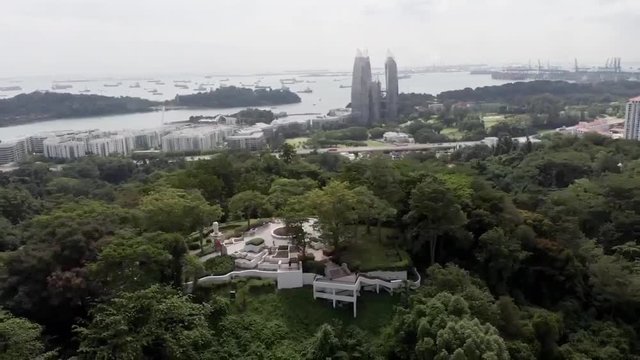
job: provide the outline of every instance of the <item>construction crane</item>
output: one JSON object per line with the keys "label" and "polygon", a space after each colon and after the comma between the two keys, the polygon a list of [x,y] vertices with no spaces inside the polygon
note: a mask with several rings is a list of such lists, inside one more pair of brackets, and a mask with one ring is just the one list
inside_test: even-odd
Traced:
{"label": "construction crane", "polygon": [[575,72],[587,71],[590,69],[588,68],[583,68],[579,67],[578,61],[576,57],[574,60],[574,66]]}

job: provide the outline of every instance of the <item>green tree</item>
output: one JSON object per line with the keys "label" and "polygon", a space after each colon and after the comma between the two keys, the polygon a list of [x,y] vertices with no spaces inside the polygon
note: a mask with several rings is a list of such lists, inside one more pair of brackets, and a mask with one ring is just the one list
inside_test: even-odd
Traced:
{"label": "green tree", "polygon": [[35,359],[54,359],[54,353],[45,353],[45,347],[41,340],[42,327],[25,319],[15,317],[0,308],[0,360]]}
{"label": "green tree", "polygon": [[381,241],[381,223],[391,218],[396,215],[396,210],[392,208],[389,203],[376,197],[371,190],[365,187],[358,187],[352,191],[359,205],[357,209],[358,211],[358,216],[360,221],[365,222],[367,235],[371,233],[371,229],[370,228],[371,222],[375,222],[378,230],[378,240]]}
{"label": "green tree", "polygon": [[161,188],[153,192],[143,198],[140,208],[143,214],[145,228],[150,231],[175,232],[183,234],[189,234],[211,224],[215,220],[219,219],[222,214],[222,209],[217,205],[209,205],[198,191],[188,191],[171,188]]}
{"label": "green tree", "polygon": [[309,192],[305,195],[305,206],[310,213],[318,217],[318,225],[321,230],[323,239],[332,247],[336,248],[347,239],[349,233],[348,226],[357,221],[360,207],[361,206],[356,195],[344,182],[333,181],[322,189],[316,189]]}
{"label": "green tree", "polygon": [[101,251],[96,262],[90,266],[91,276],[112,293],[140,290],[158,283],[181,288],[182,284],[182,269],[184,265],[184,260],[187,250],[182,237],[176,234],[148,233],[141,236],[133,236],[125,234],[110,241],[108,245]]}
{"label": "green tree", "polygon": [[258,217],[266,215],[269,211],[269,208],[266,196],[256,191],[248,190],[236,194],[229,200],[229,211],[231,215],[244,217],[247,221],[247,227],[250,227],[250,221],[252,217]]}
{"label": "green tree", "polygon": [[79,318],[85,317],[91,300],[98,297],[97,289],[91,285],[86,265],[97,259],[98,243],[106,240],[117,229],[122,229],[137,223],[136,218],[131,212],[116,206],[111,206],[99,202],[87,201],[62,206],[46,214],[40,215],[32,219],[23,227],[25,239],[29,242],[3,259],[3,270],[0,274],[0,300],[5,308],[46,326],[48,332],[55,333],[63,339],[68,336],[71,325]]}
{"label": "green tree", "polygon": [[307,238],[307,233],[303,225],[309,220],[309,211],[305,206],[304,201],[302,201],[302,196],[290,198],[283,210],[278,214],[282,217],[293,244],[297,246],[301,249],[303,256],[306,254]]}
{"label": "green tree", "polygon": [[447,232],[456,230],[465,225],[467,220],[454,194],[438,179],[433,178],[422,181],[412,192],[409,203],[410,207],[409,213],[405,216],[405,220],[409,227],[410,234],[414,251],[416,252],[422,249],[427,243],[429,246],[429,256],[431,264],[435,263],[437,245],[439,238]]}
{"label": "green tree", "polygon": [[326,360],[334,357],[338,351],[340,346],[340,342],[336,335],[332,326],[328,324],[322,324],[312,339],[306,358],[310,360]]}
{"label": "green tree", "polygon": [[369,134],[371,139],[381,139],[383,136],[385,132],[387,132],[388,131],[383,128],[371,128],[373,129],[369,129]]}
{"label": "green tree", "polygon": [[208,306],[195,304],[175,290],[158,286],[153,286],[147,289],[130,293],[124,293],[106,303],[100,304],[92,310],[92,319],[88,326],[75,328],[80,340],[79,354],[81,359],[201,359],[206,357],[208,351],[216,351],[210,348],[212,341],[212,334],[207,325]]}
{"label": "green tree", "polygon": [[487,282],[495,287],[498,293],[503,294],[507,292],[507,284],[513,274],[519,269],[521,261],[528,256],[527,252],[523,251],[521,242],[520,244],[517,238],[507,236],[501,228],[494,228],[479,237],[479,247],[476,251],[476,257],[483,263],[487,277]]}
{"label": "green tree", "polygon": [[384,334],[386,341],[384,347],[387,358],[406,359],[432,359],[436,360],[453,359],[509,359],[509,354],[505,342],[500,336],[496,328],[487,323],[482,323],[470,314],[469,305],[462,297],[443,292],[434,297],[414,299],[409,309],[399,309],[391,324],[385,329]]}
{"label": "green tree", "polygon": [[296,151],[294,147],[290,144],[285,142],[281,147],[280,152],[280,156],[283,161],[287,164],[293,163],[292,162],[296,155]]}
{"label": "green tree", "polygon": [[17,249],[19,245],[19,239],[17,230],[8,220],[1,216],[0,217],[0,252],[7,251],[12,251]]}
{"label": "green tree", "polygon": [[287,204],[291,198],[302,195],[307,192],[317,187],[317,183],[309,178],[299,179],[280,178],[273,181],[269,190],[268,201],[271,206],[277,212],[282,210]]}
{"label": "green tree", "polygon": [[0,187],[0,216],[2,216],[9,220],[12,224],[16,224],[25,220],[38,213],[40,206],[39,202],[27,191],[18,187],[11,186],[9,187]]}

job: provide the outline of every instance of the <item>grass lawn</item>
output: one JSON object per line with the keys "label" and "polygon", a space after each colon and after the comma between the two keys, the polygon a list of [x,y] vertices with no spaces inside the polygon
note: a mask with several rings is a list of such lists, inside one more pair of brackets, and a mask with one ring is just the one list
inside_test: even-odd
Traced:
{"label": "grass lawn", "polygon": [[390,228],[382,228],[382,242],[378,240],[378,233],[376,227],[371,227],[371,233],[366,235],[366,226],[359,226],[357,240],[350,243],[347,248],[340,253],[340,261],[348,264],[353,269],[357,268],[361,271],[369,271],[379,269],[397,269],[409,267],[410,259],[407,253],[390,245],[386,239],[390,236],[397,236],[397,230]]}
{"label": "grass lawn", "polygon": [[368,147],[378,147],[388,145],[381,141],[373,140],[367,140],[366,142]]}
{"label": "grass lawn", "polygon": [[490,115],[488,116],[484,116],[482,119],[484,123],[485,128],[487,129],[497,124],[497,123],[506,121],[506,119],[504,115]]}
{"label": "grass lawn", "polygon": [[304,334],[308,336],[312,336],[321,324],[330,322],[335,319],[339,320],[345,325],[355,325],[374,336],[378,336],[383,326],[389,323],[394,314],[394,306],[399,304],[401,296],[397,294],[393,296],[385,292],[378,294],[370,292],[361,292],[362,296],[358,297],[357,308],[357,318],[353,319],[353,309],[351,304],[345,304],[341,307],[333,308],[330,301],[323,299],[313,300],[312,287],[307,286],[302,288],[281,290],[268,294],[249,294],[247,301],[247,309],[243,312],[262,317],[265,321],[278,320],[283,322],[294,337]]}
{"label": "grass lawn", "polygon": [[462,138],[464,133],[460,132],[457,128],[444,128],[441,132],[441,134],[446,135],[449,139],[454,140],[458,140]]}
{"label": "grass lawn", "polygon": [[304,146],[309,139],[308,137],[298,137],[296,138],[286,139],[285,142],[295,147],[296,148],[300,148],[304,147]]}

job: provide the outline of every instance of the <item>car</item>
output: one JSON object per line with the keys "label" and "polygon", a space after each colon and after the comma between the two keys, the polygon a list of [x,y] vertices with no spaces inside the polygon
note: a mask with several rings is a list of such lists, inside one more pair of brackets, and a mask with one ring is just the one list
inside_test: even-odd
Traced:
{"label": "car", "polygon": [[339,150],[336,148],[330,148],[326,151],[331,152],[336,152]]}

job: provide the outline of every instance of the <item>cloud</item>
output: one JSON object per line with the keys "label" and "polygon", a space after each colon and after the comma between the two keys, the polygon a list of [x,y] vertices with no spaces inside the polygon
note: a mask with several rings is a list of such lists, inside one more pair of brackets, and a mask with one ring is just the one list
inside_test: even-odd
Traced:
{"label": "cloud", "polygon": [[640,0],[318,0],[180,0],[4,0],[0,18],[0,33],[12,35],[0,37],[0,47],[7,56],[0,57],[0,75],[33,74],[176,72],[243,72],[311,68],[349,69],[356,48],[369,48],[374,67],[381,65],[387,49],[392,49],[402,67],[441,63],[483,62],[498,63],[536,59],[570,62],[577,56],[583,62],[603,62],[606,57],[619,56],[631,60],[640,60],[639,50],[633,45],[640,13]]}

